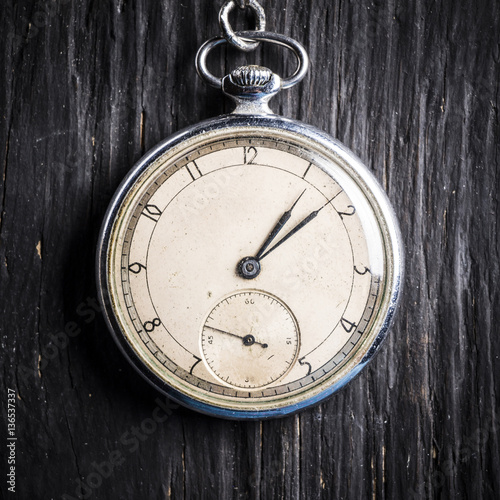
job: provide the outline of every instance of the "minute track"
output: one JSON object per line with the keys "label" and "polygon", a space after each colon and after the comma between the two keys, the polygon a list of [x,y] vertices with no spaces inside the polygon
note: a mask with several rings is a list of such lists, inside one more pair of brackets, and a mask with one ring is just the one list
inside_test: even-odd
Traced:
{"label": "minute track", "polygon": [[[190,163],[191,162],[191,158],[187,157],[189,158],[186,158],[186,163]],[[145,201],[140,205],[144,205],[149,203],[148,202],[145,198]],[[147,194],[153,196],[154,196],[154,192],[151,192]],[[226,140],[226,147],[230,145],[229,144]],[[213,151],[215,149],[212,144],[211,147]],[[178,165],[177,168],[180,169],[182,165]],[[289,145],[287,145],[287,149],[290,149]],[[303,190],[299,193],[304,193],[304,188]],[[271,166],[270,166],[269,168],[276,168]],[[298,171],[297,176],[299,176],[300,172],[299,173]],[[164,173],[160,174],[164,177]],[[200,155],[196,154],[197,158]],[[336,193],[336,195],[334,196],[336,196],[340,193]],[[237,164],[234,165],[237,167]],[[274,144],[276,144],[274,140]],[[271,141],[270,144],[272,144]],[[309,164],[310,163],[306,164],[309,165]]]}

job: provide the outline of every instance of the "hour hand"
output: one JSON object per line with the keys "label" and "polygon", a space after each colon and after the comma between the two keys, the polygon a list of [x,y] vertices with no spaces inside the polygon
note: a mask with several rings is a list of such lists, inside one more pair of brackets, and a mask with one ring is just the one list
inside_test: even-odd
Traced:
{"label": "hour hand", "polygon": [[255,256],[255,260],[259,260],[274,239],[278,234],[286,223],[290,218],[293,210],[296,205],[306,190],[304,190],[290,208],[290,209],[283,213],[283,214],[268,236],[264,243],[259,250]]}
{"label": "hour hand", "polygon": [[304,190],[295,201],[291,207],[281,216],[277,223],[273,228],[263,244],[257,253],[254,257],[246,257],[239,262],[237,268],[240,276],[246,279],[254,279],[260,272],[261,267],[259,262],[269,246],[290,218],[294,208],[306,190],[305,188]]}
{"label": "hour hand", "polygon": [[270,249],[260,256],[260,260],[261,260],[281,245],[300,230],[315,218],[327,205],[331,203],[339,193],[329,200],[322,206],[318,209],[313,211],[293,228],[284,236]]}

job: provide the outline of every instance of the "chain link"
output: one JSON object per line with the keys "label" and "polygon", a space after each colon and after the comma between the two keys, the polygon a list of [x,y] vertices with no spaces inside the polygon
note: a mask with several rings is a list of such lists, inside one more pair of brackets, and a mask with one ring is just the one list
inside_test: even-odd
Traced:
{"label": "chain link", "polygon": [[265,31],[266,20],[264,10],[257,0],[227,0],[220,9],[219,16],[219,22],[223,35],[227,42],[241,50],[247,52],[255,50],[258,46],[259,42],[244,39],[238,36],[233,29],[229,21],[229,14],[235,7],[239,7],[241,9],[250,8],[254,13],[256,20],[256,27],[255,31]]}

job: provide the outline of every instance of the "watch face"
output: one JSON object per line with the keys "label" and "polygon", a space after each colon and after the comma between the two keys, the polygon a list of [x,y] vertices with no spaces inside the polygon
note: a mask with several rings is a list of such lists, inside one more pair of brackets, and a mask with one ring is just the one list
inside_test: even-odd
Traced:
{"label": "watch face", "polygon": [[355,159],[338,146],[316,140],[313,133],[259,125],[245,126],[234,123],[192,133],[163,146],[138,166],[116,196],[102,234],[100,279],[109,321],[119,343],[133,364],[156,386],[179,401],[206,412],[239,418],[286,414],[319,401],[344,384],[366,363],[384,335],[396,298],[399,273],[399,250],[392,215],[379,189]]}

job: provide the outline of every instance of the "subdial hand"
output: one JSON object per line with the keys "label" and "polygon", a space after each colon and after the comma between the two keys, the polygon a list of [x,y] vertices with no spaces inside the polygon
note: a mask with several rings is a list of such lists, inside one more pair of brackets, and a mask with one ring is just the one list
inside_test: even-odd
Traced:
{"label": "subdial hand", "polygon": [[238,335],[231,332],[225,331],[205,324],[205,328],[208,328],[214,331],[221,333],[241,339],[244,345],[246,346],[250,346],[256,344],[263,346],[261,347],[263,348],[267,348],[268,344],[256,341],[254,336],[250,334],[248,334],[244,336]]}

